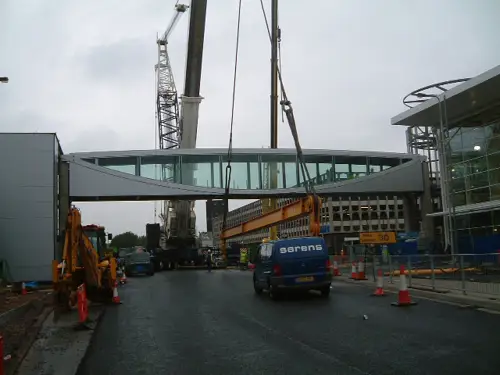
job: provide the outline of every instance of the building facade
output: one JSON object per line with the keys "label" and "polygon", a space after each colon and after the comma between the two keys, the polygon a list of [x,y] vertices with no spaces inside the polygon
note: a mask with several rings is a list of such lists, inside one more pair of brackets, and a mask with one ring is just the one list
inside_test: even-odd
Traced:
{"label": "building facade", "polygon": [[[423,98],[418,105],[392,118],[392,124],[408,126],[408,134],[415,134],[415,128],[421,129],[428,135],[420,150],[424,152],[434,152],[437,156],[437,165],[433,174],[435,178],[435,190],[439,192],[436,212],[430,215],[442,221],[445,234],[444,239],[453,252],[468,253],[492,253],[500,250],[500,89],[500,65],[478,76],[440,83],[419,89],[407,95]],[[440,88],[443,92],[438,95],[428,93],[429,88]],[[446,83],[459,83],[447,89]]]}
{"label": "building facade", "polygon": [[[405,228],[405,218],[408,214],[402,197],[395,196],[363,197],[353,196],[349,197],[329,198],[323,201],[321,213],[322,232],[328,245],[333,252],[339,253],[342,249],[345,237],[358,236],[360,232],[391,231],[402,232],[419,230],[415,227],[409,228],[411,220],[407,220]],[[227,220],[227,227],[234,227],[262,215],[262,202],[258,200],[229,212]],[[307,236],[309,232],[309,217],[305,217],[279,225],[278,236],[296,237]],[[242,242],[247,244],[258,243],[269,236],[269,229],[263,229],[249,234],[231,239],[227,242]],[[213,219],[214,238],[219,238],[222,224],[222,219],[218,217]],[[277,203],[280,207],[292,202],[294,199],[279,199]]]}
{"label": "building facade", "polygon": [[0,202],[0,236],[2,243],[0,256],[5,263],[4,268],[9,274],[2,277],[13,281],[52,280],[52,261],[60,251],[61,225],[65,218],[60,218],[59,211],[60,179],[61,174],[59,162],[59,158],[62,153],[58,139],[55,134],[30,134],[0,133],[0,174],[3,178],[0,182],[0,191],[2,198]]}

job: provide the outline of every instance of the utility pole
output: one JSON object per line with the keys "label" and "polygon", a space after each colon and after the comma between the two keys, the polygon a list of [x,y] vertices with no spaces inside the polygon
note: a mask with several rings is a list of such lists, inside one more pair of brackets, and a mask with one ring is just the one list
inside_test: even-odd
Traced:
{"label": "utility pole", "polygon": [[272,0],[271,7],[271,40],[272,38],[271,47],[271,90],[270,113],[271,119],[270,123],[271,127],[271,148],[274,149],[278,148],[278,0]]}
{"label": "utility pole", "polygon": [[[278,38],[279,34],[278,27],[278,0],[272,0],[271,5],[271,84],[270,107],[271,145],[271,149],[278,149]],[[278,188],[278,170],[276,161],[269,164],[269,188],[274,190]],[[270,228],[269,236],[272,241],[278,238],[278,227],[274,226]],[[269,209],[274,210],[278,208],[276,199],[270,198],[269,201]]]}

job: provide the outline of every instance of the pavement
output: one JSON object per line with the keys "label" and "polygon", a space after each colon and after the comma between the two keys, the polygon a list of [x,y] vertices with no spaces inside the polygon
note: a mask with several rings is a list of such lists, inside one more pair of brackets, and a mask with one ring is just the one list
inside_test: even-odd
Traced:
{"label": "pavement", "polygon": [[53,309],[43,323],[34,342],[17,370],[17,375],[68,375],[75,374],[87,350],[92,338],[93,330],[96,326],[104,310],[102,306],[91,306],[89,309],[89,317],[93,322],[88,325],[89,330],[75,330],[76,323],[79,319],[75,312],[61,315],[59,319],[55,320]]}
{"label": "pavement", "polygon": [[266,294],[255,296],[252,286],[252,273],[235,270],[218,270],[211,273],[203,271],[157,273],[153,276],[129,278],[127,285],[119,289],[122,305],[108,308],[96,330],[88,351],[78,371],[79,375],[104,374],[112,375],[143,374],[214,374],[218,375],[275,374],[299,375],[318,374],[406,374],[410,375],[433,374],[479,374],[483,375],[500,373],[500,358],[497,353],[500,342],[500,336],[494,333],[500,322],[500,315],[417,297],[418,305],[405,308],[392,307],[390,303],[396,300],[395,293],[384,297],[371,297],[373,282],[364,284],[335,279],[330,300],[325,300],[312,293],[304,296],[291,296],[275,303]]}

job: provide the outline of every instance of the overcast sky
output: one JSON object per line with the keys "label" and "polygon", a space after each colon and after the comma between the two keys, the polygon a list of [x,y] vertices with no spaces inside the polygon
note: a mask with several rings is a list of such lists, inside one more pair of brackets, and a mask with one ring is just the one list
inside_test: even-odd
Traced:
{"label": "overcast sky", "polygon": [[[500,52],[498,46],[500,1],[496,0],[377,0],[280,0],[280,24],[282,31],[282,68],[288,95],[293,103],[303,148],[406,151],[404,128],[390,126],[390,118],[405,109],[401,101],[404,95],[416,88],[440,81],[477,75],[499,64]],[[157,58],[156,34],[164,31],[173,14],[174,0],[0,0],[0,76],[9,76],[10,84],[0,86],[0,132],[57,132],[65,153],[84,151],[141,149],[155,149],[155,91],[154,68]],[[201,94],[205,98],[200,107],[198,147],[227,147],[228,141],[237,8],[238,0],[208,0]],[[260,147],[269,145],[269,69],[270,47],[258,0],[243,0],[238,86],[234,132],[234,147]],[[120,203],[80,203],[84,222],[102,224],[115,234],[128,230],[143,234],[146,222],[154,221],[154,203]],[[169,51],[178,88],[183,89],[189,14],[185,13],[170,37]],[[294,147],[287,125],[283,122],[280,126],[279,146]],[[204,201],[197,204],[198,228],[202,231],[206,226]],[[271,0],[265,0],[268,10]]]}

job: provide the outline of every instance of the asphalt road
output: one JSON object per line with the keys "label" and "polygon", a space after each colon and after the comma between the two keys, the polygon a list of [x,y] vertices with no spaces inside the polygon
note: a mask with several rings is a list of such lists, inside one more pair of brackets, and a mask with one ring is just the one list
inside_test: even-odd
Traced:
{"label": "asphalt road", "polygon": [[369,296],[369,289],[351,284],[335,282],[330,301],[314,295],[291,297],[274,303],[267,295],[257,296],[253,292],[250,272],[218,270],[212,273],[204,271],[182,271],[158,273],[152,277],[129,278],[129,284],[119,289],[123,305],[110,307],[105,314],[95,334],[87,355],[79,371],[80,375],[198,374],[231,375],[280,374],[293,375],[326,374],[356,375],[363,374],[454,374],[499,374],[500,316],[421,299],[418,305],[408,308],[391,307],[390,303],[396,299],[394,295],[378,298]]}

